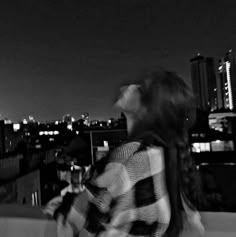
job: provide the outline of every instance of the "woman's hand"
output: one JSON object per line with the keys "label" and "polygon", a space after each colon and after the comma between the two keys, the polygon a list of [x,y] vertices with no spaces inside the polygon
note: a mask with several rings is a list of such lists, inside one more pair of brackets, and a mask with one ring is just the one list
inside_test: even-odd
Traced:
{"label": "woman's hand", "polygon": [[49,201],[46,205],[42,210],[44,214],[48,216],[53,217],[55,212],[59,207],[62,203],[63,199],[63,197],[59,196],[57,197],[56,197]]}

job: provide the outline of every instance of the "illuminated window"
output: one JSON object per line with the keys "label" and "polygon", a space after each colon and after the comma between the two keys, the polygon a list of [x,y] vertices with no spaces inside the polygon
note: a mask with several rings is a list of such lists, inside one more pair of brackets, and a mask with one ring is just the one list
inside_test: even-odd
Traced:
{"label": "illuminated window", "polygon": [[32,198],[31,196],[32,200],[32,206],[35,206],[35,197],[33,192],[32,194]]}
{"label": "illuminated window", "polygon": [[203,138],[206,136],[204,133],[200,133],[200,137]]}
{"label": "illuminated window", "polygon": [[104,145],[104,147],[108,147],[108,141],[103,141]]}
{"label": "illuminated window", "polygon": [[232,151],[234,150],[234,146],[233,141],[229,140],[231,141],[227,141],[215,140],[217,141],[212,141],[211,143],[211,147],[212,151]]}
{"label": "illuminated window", "polygon": [[39,200],[38,191],[34,191],[36,192],[32,193],[31,197],[32,201],[32,206],[38,206],[39,204]]}
{"label": "illuminated window", "polygon": [[11,124],[13,122],[11,120],[7,119],[5,121],[4,119],[4,124]]}
{"label": "illuminated window", "polygon": [[35,203],[38,207],[39,203],[38,196],[38,192],[37,191],[33,194],[35,194]]}
{"label": "illuminated window", "polygon": [[198,153],[203,152],[209,152],[210,150],[210,143],[193,143],[192,146],[192,152]]}
{"label": "illuminated window", "polygon": [[68,124],[67,127],[68,130],[73,130],[72,125],[73,124]]}

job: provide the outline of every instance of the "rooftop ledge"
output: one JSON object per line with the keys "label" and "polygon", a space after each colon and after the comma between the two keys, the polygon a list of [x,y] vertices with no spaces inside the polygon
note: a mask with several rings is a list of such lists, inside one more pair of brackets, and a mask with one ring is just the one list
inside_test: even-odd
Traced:
{"label": "rooftop ledge", "polygon": [[[44,215],[39,207],[31,207],[20,205],[0,205],[0,236],[5,237],[56,237],[56,225],[55,221],[47,219]],[[236,237],[236,213],[214,212],[202,212],[201,214],[204,225],[206,229],[206,232],[204,236],[209,237]],[[195,237],[200,236],[188,227],[187,226],[185,230],[180,237]]]}

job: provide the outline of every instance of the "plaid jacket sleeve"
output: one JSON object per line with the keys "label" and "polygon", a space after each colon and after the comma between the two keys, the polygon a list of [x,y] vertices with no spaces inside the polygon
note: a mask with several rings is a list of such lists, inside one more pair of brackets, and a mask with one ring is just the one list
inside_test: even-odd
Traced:
{"label": "plaid jacket sleeve", "polygon": [[[111,155],[103,173],[91,181],[89,190],[79,197],[76,201],[75,210],[79,213],[80,217],[80,229],[84,228],[93,235],[100,236],[162,236],[168,226],[170,215],[170,210],[168,200],[168,196],[165,188],[163,155],[160,149],[150,149],[137,152],[140,144],[133,142],[124,145],[116,149]],[[87,197],[82,200],[83,195]]]}

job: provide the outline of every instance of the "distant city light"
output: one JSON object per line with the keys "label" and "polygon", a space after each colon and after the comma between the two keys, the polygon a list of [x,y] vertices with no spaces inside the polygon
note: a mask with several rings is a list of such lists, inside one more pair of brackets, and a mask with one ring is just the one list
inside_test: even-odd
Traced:
{"label": "distant city light", "polygon": [[108,141],[103,141],[104,145],[104,147],[108,147]]}
{"label": "distant city light", "polygon": [[13,123],[13,128],[14,132],[17,132],[20,128],[20,124],[18,123],[14,124]]}
{"label": "distant city light", "polygon": [[45,135],[52,135],[50,136],[54,135],[58,135],[59,133],[59,131],[40,131],[39,134],[40,136]]}
{"label": "distant city light", "polygon": [[23,124],[27,124],[27,120],[25,119],[23,119]]}
{"label": "distant city light", "polygon": [[67,127],[67,129],[72,131],[73,130],[72,125],[73,124],[68,124]]}
{"label": "distant city light", "polygon": [[30,115],[29,117],[29,121],[34,121],[34,117]]}
{"label": "distant city light", "polygon": [[229,109],[231,109],[232,111],[233,107],[233,98],[232,91],[231,82],[230,71],[231,63],[227,61],[226,64],[227,81],[228,86],[229,100]]}
{"label": "distant city light", "polygon": [[201,152],[209,152],[210,150],[210,143],[206,142],[208,143],[200,143],[196,142],[198,143],[193,143],[192,146],[193,146],[192,148],[192,152],[200,153]]}
{"label": "distant city light", "polygon": [[12,121],[8,119],[5,119],[4,122],[4,124],[12,124]]}
{"label": "distant city light", "polygon": [[58,125],[60,123],[57,121],[55,121],[55,125]]}

